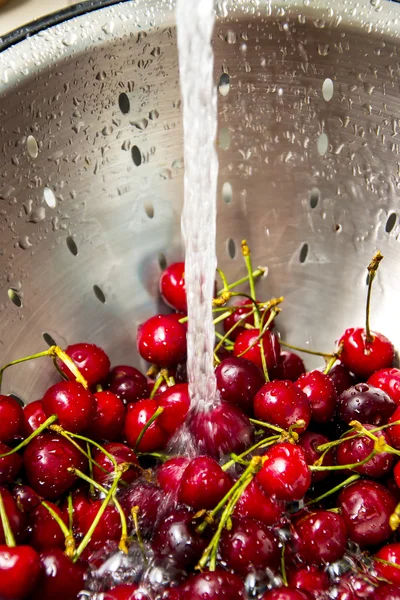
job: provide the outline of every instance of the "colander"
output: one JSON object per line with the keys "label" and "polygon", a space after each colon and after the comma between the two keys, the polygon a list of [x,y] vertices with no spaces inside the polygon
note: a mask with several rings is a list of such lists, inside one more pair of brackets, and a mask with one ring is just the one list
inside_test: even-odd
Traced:
{"label": "colander", "polygon": [[[3,37],[0,58],[0,363],[45,349],[54,340],[61,346],[84,340],[105,347],[114,364],[123,363],[142,367],[134,343],[137,325],[163,307],[158,294],[158,277],[165,265],[183,256],[180,234],[180,216],[183,198],[182,129],[174,7],[170,0],[134,0],[117,4],[89,2]],[[400,292],[399,227],[400,195],[400,7],[392,2],[344,0],[336,5],[328,0],[217,1],[218,18],[214,34],[215,82],[219,89],[219,162],[217,245],[219,264],[231,280],[242,276],[244,267],[240,251],[240,240],[247,238],[255,265],[267,266],[267,274],[258,284],[258,297],[286,296],[278,327],[284,341],[329,353],[346,327],[364,324],[367,264],[377,248],[386,256],[373,288],[372,328],[386,334],[400,348],[400,321],[397,313]],[[2,392],[15,394],[25,402],[38,399],[55,377],[52,362],[42,358],[6,371]]]}

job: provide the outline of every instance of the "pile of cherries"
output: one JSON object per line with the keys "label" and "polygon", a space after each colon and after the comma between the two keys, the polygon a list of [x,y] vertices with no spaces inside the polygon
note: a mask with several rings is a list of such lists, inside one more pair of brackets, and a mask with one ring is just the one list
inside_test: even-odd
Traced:
{"label": "pile of cherries", "polygon": [[[256,299],[253,285],[264,269],[252,270],[249,249],[242,244],[248,276],[230,285],[221,271],[223,286],[213,301],[216,328],[215,369],[219,400],[208,412],[197,412],[190,405],[185,359],[187,326],[184,263],[171,264],[160,277],[160,292],[166,304],[176,312],[152,316],[138,329],[137,344],[140,356],[151,364],[146,376],[132,366],[113,366],[104,350],[90,343],[77,343],[63,350],[57,346],[3,366],[0,373],[26,360],[52,357],[60,380],[46,390],[42,398],[22,406],[13,396],[0,395],[0,600],[74,600],[79,597],[100,600],[329,600],[400,600],[400,460],[400,370],[393,367],[395,352],[390,340],[369,328],[369,303],[371,288],[382,255],[378,253],[370,263],[366,327],[346,329],[333,352],[321,353],[325,366],[307,373],[302,358],[276,334],[275,323],[283,297],[263,302]],[[249,293],[237,293],[247,281]]]}

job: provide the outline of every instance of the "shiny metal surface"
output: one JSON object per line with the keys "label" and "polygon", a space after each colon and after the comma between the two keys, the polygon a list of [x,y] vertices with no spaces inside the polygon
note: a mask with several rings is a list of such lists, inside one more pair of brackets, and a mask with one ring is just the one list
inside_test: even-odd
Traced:
{"label": "shiny metal surface", "polygon": [[[89,341],[105,346],[114,362],[138,363],[135,348],[136,325],[160,306],[156,289],[160,263],[181,257],[180,214],[182,199],[182,134],[173,5],[168,1],[136,1],[105,8],[48,29],[0,53],[0,359],[2,363],[45,348],[44,332],[63,345],[75,341]],[[400,327],[396,311],[400,292],[399,229],[400,141],[400,79],[399,6],[385,1],[342,2],[340,10],[329,8],[330,2],[250,0],[246,2],[216,3],[220,16],[215,32],[216,82],[221,80],[219,102],[219,143],[218,252],[220,263],[231,278],[243,272],[239,242],[246,236],[252,248],[254,264],[268,265],[268,275],[260,284],[260,296],[282,294],[287,298],[279,327],[286,340],[329,352],[346,326],[363,324],[366,266],[377,247],[386,255],[374,289],[372,325],[400,345]],[[7,372],[3,389],[30,401],[37,399],[54,376],[51,363],[41,359]]]}

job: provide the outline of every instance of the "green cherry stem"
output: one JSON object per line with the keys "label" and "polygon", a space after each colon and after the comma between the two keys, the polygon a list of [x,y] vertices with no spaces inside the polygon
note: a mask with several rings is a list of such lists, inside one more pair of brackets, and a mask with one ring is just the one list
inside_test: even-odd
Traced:
{"label": "green cherry stem", "polygon": [[[248,277],[250,293],[250,297],[256,302],[255,283],[253,275],[253,271],[251,257],[251,252],[246,240],[242,240],[241,247],[242,254],[243,256],[248,273]],[[260,312],[258,306],[254,315],[254,322],[257,329],[260,325]]]}
{"label": "green cherry stem", "polygon": [[250,448],[245,451],[240,455],[236,455],[230,460],[221,467],[224,472],[228,470],[238,462],[241,463],[245,456],[246,456],[255,450],[260,448],[264,448],[274,444],[281,439],[281,435],[271,436],[272,437],[265,438],[255,444]]}
{"label": "green cherry stem", "polygon": [[118,464],[114,456],[102,447],[100,443],[94,441],[84,436],[64,430],[61,426],[57,425],[53,425],[49,428],[61,435],[70,441],[78,450],[85,455],[87,459],[93,463],[96,467],[100,468],[103,472],[107,473],[107,470],[91,458],[85,450],[76,442],[73,440],[77,439],[92,445],[99,449],[112,463],[115,470],[117,468]]}
{"label": "green cherry stem", "polygon": [[354,474],[339,484],[335,487],[314,499],[305,504],[304,506],[307,507],[311,505],[319,502],[340,490],[342,488],[350,484],[359,479],[360,479],[360,475]]}
{"label": "green cherry stem", "polygon": [[7,514],[5,508],[3,498],[0,492],[0,521],[2,525],[4,533],[5,542],[8,547],[15,547],[16,543]]}
{"label": "green cherry stem", "polygon": [[[154,383],[153,388],[150,394],[149,399],[153,399],[157,391],[161,385],[165,380],[165,370],[161,369]],[[166,371],[167,376],[168,375],[168,371]]]}
{"label": "green cherry stem", "polygon": [[[222,289],[218,291],[217,296],[221,296],[225,291],[229,291],[233,289],[238,286],[248,282],[249,280],[249,276],[246,276],[227,285],[226,289]],[[264,274],[266,270],[264,267],[258,266],[252,273],[253,280],[254,279],[256,279],[260,277]]]}
{"label": "green cherry stem", "polygon": [[132,519],[134,523],[135,531],[139,546],[140,549],[145,562],[146,564],[147,562],[147,557],[145,547],[142,536],[141,535],[138,518],[138,514],[140,509],[139,506],[135,506],[131,508],[131,513]]}
{"label": "green cherry stem", "polygon": [[356,463],[341,465],[328,466],[324,466],[308,465],[308,468],[312,471],[337,471],[350,469],[355,469],[365,464],[370,460],[377,454],[381,451],[374,448],[371,453],[365,458],[363,460]]}
{"label": "green cherry stem", "polygon": [[89,458],[89,475],[92,481],[90,482],[89,489],[89,493],[90,497],[94,497],[93,474],[93,462],[91,448],[90,444],[86,441],[86,448],[87,454]]}
{"label": "green cherry stem", "polygon": [[146,423],[142,429],[136,441],[134,449],[134,453],[137,450],[147,430],[153,423],[162,413],[165,409],[162,407],[158,407],[154,414],[152,416]]}
{"label": "green cherry stem", "polygon": [[43,431],[54,424],[58,417],[56,415],[52,415],[43,423],[29,436],[19,444],[6,453],[0,455],[0,458],[3,458],[17,452],[26,446],[36,437]]}
{"label": "green cherry stem", "polygon": [[285,586],[288,586],[288,582],[287,577],[285,559],[285,554],[286,546],[284,542],[282,545],[281,554],[281,558],[280,562],[281,570],[282,580]]}
{"label": "green cherry stem", "polygon": [[75,553],[75,541],[70,529],[68,528],[60,517],[46,501],[42,501],[41,503],[44,508],[49,512],[52,517],[56,522],[60,528],[64,536],[65,540],[65,553],[69,558],[73,558]]}
{"label": "green cherry stem", "polygon": [[2,367],[0,369],[0,387],[1,385],[4,371],[10,367],[27,361],[32,360],[43,357],[53,356],[51,349],[52,347],[45,351],[44,351],[25,357],[17,359],[8,363]]}
{"label": "green cherry stem", "polygon": [[281,340],[279,340],[281,346],[295,350],[295,351],[304,353],[325,358],[326,359],[330,359],[335,358],[336,361],[336,354],[334,353],[325,353],[317,351],[315,351],[293,345]]}
{"label": "green cherry stem", "polygon": [[366,306],[366,325],[365,329],[366,333],[366,342],[369,343],[373,342],[374,338],[371,334],[370,327],[370,306],[372,286],[374,280],[380,263],[384,256],[378,251],[374,256],[367,268],[368,272],[368,288]]}
{"label": "green cherry stem", "polygon": [[72,495],[73,494],[69,493],[67,498],[68,508],[68,527],[71,534],[73,527],[73,519],[74,509],[73,504]]}

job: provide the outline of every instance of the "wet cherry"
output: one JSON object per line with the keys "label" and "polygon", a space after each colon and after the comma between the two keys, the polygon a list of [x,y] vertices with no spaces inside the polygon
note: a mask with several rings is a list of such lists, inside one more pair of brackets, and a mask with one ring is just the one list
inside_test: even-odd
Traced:
{"label": "wet cherry", "polygon": [[306,394],[290,381],[284,381],[276,380],[267,383],[258,391],[254,399],[254,413],[256,418],[262,421],[271,423],[284,429],[288,429],[292,425],[299,422],[300,420],[304,421],[304,425],[295,430],[299,433],[303,432],[307,427],[311,418],[311,407]]}
{"label": "wet cherry", "polygon": [[[47,509],[43,505],[39,505],[29,516],[30,532],[29,542],[36,550],[41,551],[57,547],[65,550],[65,539],[60,527],[54,518]],[[67,519],[59,507],[48,501],[50,507],[67,526],[68,523]]]}
{"label": "wet cherry", "polygon": [[[339,465],[353,464],[364,460],[371,454],[374,449],[374,441],[365,435],[347,440],[336,447],[336,463]],[[367,462],[359,467],[353,468],[352,470],[372,478],[380,478],[387,474],[391,471],[394,459],[394,455],[387,452],[381,452],[374,456]],[[388,445],[390,444],[389,435],[384,431],[379,431],[374,433],[377,438],[382,437]],[[363,426],[369,431],[374,430],[374,426],[367,424]],[[352,437],[353,433],[347,433],[344,438]]]}
{"label": "wet cherry", "polygon": [[9,483],[15,480],[21,468],[23,462],[21,456],[17,453],[13,453],[7,456],[1,456],[11,451],[10,447],[0,442],[0,483],[1,484]]}
{"label": "wet cherry", "polygon": [[215,373],[217,382],[217,386],[222,399],[231,404],[237,406],[247,413],[251,412],[253,407],[253,398],[265,382],[264,376],[259,367],[252,362],[244,358],[230,357],[223,360],[216,369]]}
{"label": "wet cherry", "polygon": [[258,520],[265,525],[273,525],[277,523],[283,514],[284,508],[283,503],[272,496],[266,494],[263,489],[254,478],[242,493],[235,507],[233,515],[239,517],[247,517]]}
{"label": "wet cherry", "polygon": [[347,539],[347,531],[345,522],[341,515],[328,511],[320,510],[303,517],[295,526],[298,554],[308,564],[321,564],[334,562],[341,558],[345,552]]}
{"label": "wet cherry", "polygon": [[26,405],[23,410],[23,432],[25,437],[27,437],[32,433],[43,423],[47,420],[47,416],[43,409],[43,402],[40,400],[36,400]]}
{"label": "wet cherry", "polygon": [[338,396],[343,392],[350,387],[354,386],[357,382],[356,377],[339,361],[329,370],[329,376],[334,383]]}
{"label": "wet cherry", "polygon": [[[110,367],[110,362],[106,353],[99,347],[93,344],[83,343],[77,343],[66,347],[65,352],[74,362],[83,376],[91,387],[107,379]],[[59,367],[69,380],[76,379],[67,366],[63,362],[58,361]]]}
{"label": "wet cherry", "polygon": [[125,407],[122,400],[110,391],[99,391],[94,394],[95,404],[95,410],[89,425],[85,431],[86,435],[92,439],[99,440],[107,440],[111,441],[116,439],[121,433],[125,417]]}
{"label": "wet cherry", "polygon": [[337,398],[337,392],[334,383],[330,377],[318,370],[315,370],[302,375],[296,382],[296,386],[304,392],[308,399],[311,407],[311,420],[317,423],[326,423],[331,420],[334,414]]}
{"label": "wet cherry", "polygon": [[400,586],[394,584],[386,583],[382,583],[374,590],[374,600],[400,600]]}
{"label": "wet cherry", "polygon": [[357,420],[361,422],[379,426],[385,424],[396,409],[396,403],[383,391],[364,383],[360,383],[343,392],[339,397],[337,405],[337,413],[339,417],[344,423],[349,424],[352,420]]}
{"label": "wet cherry", "polygon": [[138,506],[138,519],[140,530],[143,536],[151,533],[158,520],[162,515],[162,501],[165,495],[163,491],[154,484],[140,481],[134,484],[122,491],[119,497],[120,502],[127,514],[131,514],[131,509]]}
{"label": "wet cherry", "polygon": [[277,373],[277,379],[288,380],[294,382],[302,375],[306,372],[306,369],[303,361],[298,355],[291,351],[285,350],[281,350]]}
{"label": "wet cherry", "polygon": [[398,406],[400,405],[400,369],[396,368],[388,368],[377,371],[370,376],[367,383],[372,386],[381,389],[385,392],[395,401]]}
{"label": "wet cherry", "polygon": [[41,499],[32,488],[27,485],[23,484],[17,484],[12,491],[12,495],[16,502],[19,509],[23,513],[29,514],[41,503]]}
{"label": "wet cherry", "polygon": [[313,597],[304,590],[300,590],[290,586],[286,587],[272,590],[266,592],[261,596],[261,600],[308,600]]}
{"label": "wet cherry", "polygon": [[137,344],[140,355],[147,361],[163,367],[167,367],[175,365],[183,361],[186,355],[186,329],[184,325],[167,315],[156,315],[147,320],[146,322],[139,326],[137,334]]}
{"label": "wet cherry", "polygon": [[39,577],[40,569],[40,562],[38,553],[29,546],[23,546],[9,547],[5,545],[0,545],[0,598],[3,600],[25,600],[35,588]]}
{"label": "wet cherry", "polygon": [[[136,455],[131,448],[123,444],[116,442],[110,442],[102,445],[102,448],[112,456],[113,456],[117,464],[126,463],[131,465],[129,469],[123,473],[121,480],[128,484],[133,482],[139,477],[141,472],[139,466],[138,460]],[[114,465],[110,458],[99,449],[91,453],[92,457],[95,462],[107,472],[105,472],[95,464],[93,466],[93,478],[102,485],[109,484],[113,481]]]}
{"label": "wet cherry", "polygon": [[265,455],[267,458],[261,469],[257,474],[257,481],[267,494],[275,494],[278,499],[289,501],[299,500],[304,496],[311,484],[311,473],[307,465],[303,450],[299,447],[286,442],[275,444]]}
{"label": "wet cherry", "polygon": [[319,598],[320,594],[328,590],[330,586],[330,579],[324,568],[311,565],[312,566],[301,567],[291,571],[288,575],[288,581],[289,585],[303,591],[307,592],[314,597]]}
{"label": "wet cherry", "polygon": [[96,407],[96,403],[93,395],[80,384],[75,381],[62,381],[51,386],[45,393],[42,400],[44,413],[49,417],[54,414],[58,416],[58,424],[67,430],[73,433],[79,433],[87,428],[95,414]]}
{"label": "wet cherry", "polygon": [[19,403],[11,396],[0,395],[0,442],[7,443],[12,441],[23,433],[23,410]]}
{"label": "wet cherry", "polygon": [[145,589],[136,584],[122,584],[112,588],[107,592],[101,594],[101,600],[151,600],[151,596],[147,593]]}
{"label": "wet cherry", "polygon": [[400,568],[385,564],[379,560],[390,562],[400,566],[400,543],[393,543],[382,547],[376,554],[375,568],[380,576],[397,585],[400,585]]}
{"label": "wet cherry", "polygon": [[[27,517],[20,509],[16,501],[13,497],[9,490],[4,487],[0,486],[0,493],[4,503],[5,511],[9,521],[11,530],[18,543],[26,538]],[[0,544],[5,544],[5,537],[2,523],[0,519]]]}
{"label": "wet cherry", "polygon": [[[109,504],[102,515],[98,524],[92,534],[87,548],[92,549],[96,549],[100,547],[110,540],[119,540],[121,536],[121,523],[119,513],[115,506]],[[104,500],[99,499],[91,502],[89,506],[87,506],[86,510],[81,512],[79,516],[78,528],[81,535],[86,535]]]}
{"label": "wet cherry", "polygon": [[40,553],[40,560],[41,572],[31,600],[76,600],[79,592],[85,588],[84,584],[85,568],[79,561],[74,563],[65,555],[61,549],[55,548]]}
{"label": "wet cherry", "polygon": [[[246,331],[244,324],[254,325],[254,311],[253,313],[254,304],[247,298],[242,298],[234,305],[238,307],[223,321],[224,332],[228,333],[233,326],[247,315],[247,318],[243,322],[243,324],[235,327],[229,335],[229,339],[235,340],[241,332]],[[268,311],[264,318],[264,323],[268,319],[269,311]],[[271,328],[275,325],[272,321]]]}
{"label": "wet cherry", "polygon": [[190,461],[182,475],[178,496],[179,501],[197,510],[214,508],[230,489],[233,483],[230,475],[223,471],[219,465],[214,459],[207,456],[199,456]]}
{"label": "wet cherry", "polygon": [[108,389],[122,400],[123,402],[128,404],[134,402],[147,396],[147,379],[139,370],[133,367],[124,365],[120,365],[115,367],[110,371],[107,383]]}
{"label": "wet cherry", "polygon": [[366,334],[366,330],[362,328],[351,328],[346,330],[338,342],[344,346],[340,357],[341,362],[352,372],[360,378],[367,379],[376,371],[382,369],[391,367],[394,359],[394,348],[390,340],[380,333],[371,332],[372,340],[368,342]]}
{"label": "wet cherry", "polygon": [[245,590],[243,580],[238,576],[220,569],[192,575],[181,588],[180,595],[181,600],[244,600],[245,596]]}
{"label": "wet cherry", "polygon": [[158,418],[157,423],[158,425],[166,434],[171,435],[183,424],[185,420],[190,407],[190,402],[188,384],[183,383],[174,385],[168,388],[158,396],[156,400],[159,408],[160,406],[164,409]]}
{"label": "wet cherry", "polygon": [[[306,461],[308,465],[312,465],[321,457],[322,453],[318,452],[317,448],[330,441],[327,437],[321,434],[310,431],[306,431],[301,436],[298,442],[299,447],[303,449]],[[312,471],[312,483],[314,484],[329,477],[329,470],[324,471]],[[331,448],[324,456],[322,463],[322,466],[332,466],[334,463],[334,453]]]}
{"label": "wet cherry", "polygon": [[176,495],[178,492],[182,477],[183,474],[191,459],[184,457],[175,457],[170,459],[158,467],[157,472],[157,480],[163,491]]}
{"label": "wet cherry", "polygon": [[170,265],[162,272],[159,283],[160,293],[166,304],[176,310],[185,312],[187,310],[186,293],[185,282],[184,278],[185,264],[184,262],[177,262]]}
{"label": "wet cherry", "polygon": [[[234,349],[234,355],[238,357],[244,357],[257,365],[261,370],[263,367],[261,349],[261,341],[257,341],[260,334],[258,329],[252,330],[245,330],[239,334],[235,342]],[[274,333],[268,330],[264,334],[262,338],[262,342],[267,368],[271,380],[277,372],[280,356],[280,345],[278,339]]]}
{"label": "wet cherry", "polygon": [[390,440],[391,445],[395,447],[396,449],[400,449],[400,411],[400,407],[397,407],[393,414],[388,418],[388,423],[395,423],[399,421],[399,424],[394,425],[386,430]]}
{"label": "wet cherry", "polygon": [[[157,410],[158,406],[156,400],[144,399],[136,403],[127,406],[124,428],[124,433],[128,443],[133,449],[136,446],[139,436],[147,423]],[[157,418],[147,429],[139,443],[137,450],[144,452],[149,452],[163,448],[168,438],[167,434],[160,426]]]}

